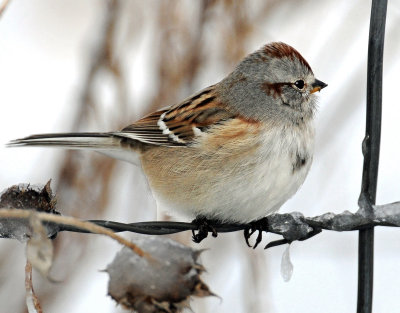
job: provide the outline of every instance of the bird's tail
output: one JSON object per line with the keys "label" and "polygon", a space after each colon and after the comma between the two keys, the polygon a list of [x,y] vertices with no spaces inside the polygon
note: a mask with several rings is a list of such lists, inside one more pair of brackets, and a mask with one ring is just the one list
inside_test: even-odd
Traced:
{"label": "bird's tail", "polygon": [[39,146],[46,147],[56,147],[60,148],[78,150],[82,149],[87,150],[92,150],[115,158],[133,163],[138,164],[138,159],[137,154],[134,149],[121,145],[121,138],[118,138],[111,133],[54,133],[33,135],[23,138],[10,141],[6,147]]}
{"label": "bird's tail", "polygon": [[119,144],[110,134],[104,133],[50,133],[46,134],[33,135],[23,138],[10,141],[7,145],[8,147],[27,146],[59,147],[66,149],[90,149],[94,150],[105,149],[110,149]]}

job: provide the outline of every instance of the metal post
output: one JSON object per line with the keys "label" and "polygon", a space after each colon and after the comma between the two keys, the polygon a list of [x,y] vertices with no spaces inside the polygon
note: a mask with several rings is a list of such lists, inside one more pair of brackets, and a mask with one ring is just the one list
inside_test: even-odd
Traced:
{"label": "metal post", "polygon": [[[363,145],[364,161],[361,194],[359,204],[363,209],[372,214],[372,208],[369,204],[375,204],[378,172],[381,128],[382,92],[383,52],[387,4],[387,0],[372,0],[369,37],[368,56],[367,93],[366,133]],[[359,235],[358,301],[357,308],[357,313],[372,313],[373,283],[373,260],[374,238],[374,229],[360,230]]]}

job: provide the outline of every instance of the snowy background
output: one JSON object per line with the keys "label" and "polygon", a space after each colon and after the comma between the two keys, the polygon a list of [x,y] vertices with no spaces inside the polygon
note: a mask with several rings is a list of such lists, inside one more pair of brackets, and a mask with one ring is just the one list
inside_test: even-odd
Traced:
{"label": "snowy background", "polygon": [[[90,152],[75,154],[49,149],[5,149],[4,144],[13,139],[36,133],[72,131],[105,131],[119,129],[156,108],[172,104],[193,92],[216,82],[225,76],[240,58],[271,41],[283,41],[295,47],[306,59],[319,79],[330,85],[320,93],[319,112],[316,122],[317,136],[314,164],[305,183],[296,195],[281,208],[281,212],[300,211],[309,216],[346,210],[356,211],[361,182],[362,161],[361,144],[365,129],[366,72],[370,1],[327,0],[323,1],[209,1],[206,8],[193,1],[120,1],[110,42],[104,44],[111,52],[110,61],[92,76],[90,70],[105,37],[108,15],[105,1],[13,0],[0,19],[0,190],[17,183],[46,183],[50,177],[59,197],[59,209],[63,214],[89,218],[101,218],[124,222],[151,220],[156,218],[155,205],[143,176],[138,168]],[[294,269],[292,279],[286,284],[279,273],[284,246],[265,251],[248,249],[241,234],[220,234],[217,239],[209,238],[196,247],[209,249],[201,256],[207,271],[202,278],[220,298],[197,299],[191,303],[195,312],[355,312],[357,296],[357,232],[343,233],[324,232],[311,240],[293,243],[290,250]],[[34,274],[34,285],[45,312],[123,312],[107,295],[107,275],[101,272],[121,247],[104,237],[63,233],[55,240],[56,252],[53,276],[63,282],[55,285]],[[388,7],[384,61],[382,138],[377,203],[382,204],[400,200],[400,140],[400,110],[398,96],[400,65],[400,0],[391,0]],[[375,240],[374,312],[400,312],[397,299],[400,292],[400,249],[399,230],[376,228]],[[0,240],[0,312],[25,312],[24,295],[24,247],[19,242]],[[184,233],[177,239],[190,245],[190,233]],[[269,234],[263,238],[271,240],[279,238]]]}

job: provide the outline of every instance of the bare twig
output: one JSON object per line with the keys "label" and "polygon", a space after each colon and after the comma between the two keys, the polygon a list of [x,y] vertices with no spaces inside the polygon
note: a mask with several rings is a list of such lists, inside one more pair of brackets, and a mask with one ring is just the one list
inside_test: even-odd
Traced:
{"label": "bare twig", "polygon": [[8,6],[11,1],[9,0],[3,0],[3,1],[0,5],[0,19],[2,15]]}
{"label": "bare twig", "polygon": [[[81,128],[92,119],[99,123],[101,114],[101,100],[98,95],[105,85],[99,85],[98,81],[105,81],[100,78],[105,74],[112,79],[115,84],[108,84],[115,87],[116,98],[114,102],[114,112],[121,112],[122,116],[126,111],[126,82],[123,76],[123,67],[115,44],[118,33],[118,23],[121,11],[121,0],[108,0],[102,2],[103,8],[102,16],[95,30],[96,34],[91,36],[91,41],[86,72],[82,79],[82,88],[79,94],[79,106],[74,117],[71,129],[76,130]],[[104,158],[96,154],[89,155],[88,159],[82,160],[75,151],[66,151],[64,159],[59,169],[58,188],[60,202],[71,188],[77,190],[74,198],[69,197],[64,207],[70,215],[78,216],[84,211],[71,211],[75,208],[85,200],[88,208],[84,212],[88,214],[98,214],[106,209],[110,194],[110,178],[117,163],[114,158]],[[115,116],[114,127],[120,127],[120,116]],[[91,197],[86,197],[90,189],[96,190],[96,194]],[[90,207],[96,207],[96,211],[90,213]],[[84,173],[81,168],[87,169]],[[96,181],[97,187],[93,186]]]}
{"label": "bare twig", "polygon": [[61,216],[52,214],[44,213],[38,213],[27,210],[7,209],[0,209],[0,218],[22,218],[27,219],[33,214],[42,221],[54,223],[61,225],[66,225],[70,227],[75,227],[84,231],[85,232],[100,234],[105,235],[130,248],[136,253],[140,256],[144,257],[148,257],[146,253],[129,241],[117,235],[112,231],[104,227],[95,224],[88,221],[84,221],[71,217]]}
{"label": "bare twig", "polygon": [[39,300],[34,292],[32,280],[32,267],[31,263],[27,260],[25,268],[25,280],[26,298],[26,302],[28,310],[29,313],[43,313]]}

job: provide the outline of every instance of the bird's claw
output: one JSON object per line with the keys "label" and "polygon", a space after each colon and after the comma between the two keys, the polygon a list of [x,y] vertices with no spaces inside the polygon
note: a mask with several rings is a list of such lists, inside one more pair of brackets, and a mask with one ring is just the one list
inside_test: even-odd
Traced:
{"label": "bird's claw", "polygon": [[[268,219],[266,218],[262,218],[262,219],[249,223],[249,227],[245,228],[244,231],[244,236],[246,243],[249,247],[253,247],[254,250],[259,244],[262,240],[262,232],[267,230],[268,223]],[[250,237],[257,231],[258,231],[258,233],[254,246],[252,246],[249,242]]]}
{"label": "bird's claw", "polygon": [[212,232],[211,233],[213,237],[217,237],[219,235],[218,234],[215,228],[211,225],[211,221],[206,218],[202,217],[198,217],[192,221],[192,224],[195,224],[197,227],[197,229],[192,230],[192,238],[195,243],[200,243],[203,239],[207,238],[209,232]]}

